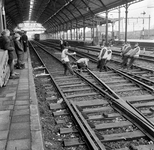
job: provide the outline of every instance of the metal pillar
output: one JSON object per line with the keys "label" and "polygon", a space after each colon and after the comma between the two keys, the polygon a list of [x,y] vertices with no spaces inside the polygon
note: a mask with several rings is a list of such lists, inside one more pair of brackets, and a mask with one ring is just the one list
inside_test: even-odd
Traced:
{"label": "metal pillar", "polygon": [[85,41],[85,18],[83,16],[83,41]]}
{"label": "metal pillar", "polygon": [[78,40],[78,36],[77,23],[77,19],[76,21],[76,40]]}
{"label": "metal pillar", "polygon": [[120,33],[120,24],[121,20],[120,19],[120,15],[121,11],[120,10],[120,6],[119,8],[119,12],[118,10],[119,15],[119,19],[118,32],[118,40],[120,41],[121,38]]}
{"label": "metal pillar", "polygon": [[150,20],[151,18],[149,14],[149,27],[148,36],[150,40]]}
{"label": "metal pillar", "polygon": [[6,19],[4,6],[3,4],[2,11],[3,24],[4,29],[8,28],[7,27],[6,24]]}
{"label": "metal pillar", "polygon": [[68,29],[69,25],[66,24],[66,35],[68,41]]}
{"label": "metal pillar", "polygon": [[106,36],[105,34],[106,43],[108,43],[108,10],[106,10]]}
{"label": "metal pillar", "polygon": [[93,16],[92,23],[93,27],[92,25],[91,32],[91,38],[93,41],[93,45],[94,43],[94,17],[96,16]]}
{"label": "metal pillar", "polygon": [[71,23],[71,27],[70,31],[71,37],[70,35],[72,41],[72,21]]}
{"label": "metal pillar", "polygon": [[3,14],[2,9],[3,7],[2,0],[0,0],[0,34],[2,32],[4,28],[3,21]]}
{"label": "metal pillar", "polygon": [[114,41],[114,27],[115,21],[113,21],[112,24],[112,38]]}
{"label": "metal pillar", "polygon": [[127,41],[127,24],[128,12],[128,7],[129,7],[127,2],[126,1],[125,10],[126,8],[125,15],[125,44]]}

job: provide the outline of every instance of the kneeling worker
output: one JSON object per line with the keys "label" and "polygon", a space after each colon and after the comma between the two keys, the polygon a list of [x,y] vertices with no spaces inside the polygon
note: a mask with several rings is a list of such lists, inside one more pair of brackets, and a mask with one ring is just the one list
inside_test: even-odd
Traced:
{"label": "kneeling worker", "polygon": [[82,69],[86,69],[88,66],[89,59],[87,58],[79,58],[81,59],[77,60],[77,66],[81,73]]}

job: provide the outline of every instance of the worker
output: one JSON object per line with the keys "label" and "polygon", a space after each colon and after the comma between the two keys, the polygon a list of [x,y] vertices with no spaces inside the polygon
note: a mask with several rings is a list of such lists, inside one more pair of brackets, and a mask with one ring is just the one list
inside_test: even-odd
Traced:
{"label": "worker", "polygon": [[125,68],[127,66],[129,55],[132,50],[132,48],[129,42],[125,44],[122,49],[121,53],[122,59],[121,68]]}
{"label": "worker", "polygon": [[[99,52],[98,55],[97,67],[99,70],[100,66],[101,60],[99,56],[100,54]],[[103,41],[100,45],[101,50],[105,47],[105,40],[103,40]],[[100,51],[100,52],[101,52],[102,51]]]}
{"label": "worker", "polygon": [[107,69],[106,65],[109,60],[111,60],[112,55],[112,51],[108,43],[105,43],[105,45],[101,50],[99,55],[98,58],[100,61],[99,70],[101,73],[103,68],[106,72],[107,70]]}
{"label": "worker", "polygon": [[138,59],[140,54],[140,48],[138,43],[136,43],[133,50],[131,52],[129,56],[130,58],[129,65],[128,63],[127,69],[130,69],[136,59]]}
{"label": "worker", "polygon": [[82,70],[87,69],[89,60],[88,58],[79,58],[81,59],[77,60],[77,66],[80,72],[82,72]]}
{"label": "worker", "polygon": [[66,75],[68,69],[69,71],[72,75],[74,75],[73,69],[72,68],[70,64],[69,56],[76,55],[76,52],[72,53],[69,53],[68,50],[69,46],[67,42],[65,43],[64,44],[64,48],[61,55],[61,60],[64,67],[64,75]]}
{"label": "worker", "polygon": [[62,38],[60,38],[60,49],[63,50],[64,48],[64,42]]}

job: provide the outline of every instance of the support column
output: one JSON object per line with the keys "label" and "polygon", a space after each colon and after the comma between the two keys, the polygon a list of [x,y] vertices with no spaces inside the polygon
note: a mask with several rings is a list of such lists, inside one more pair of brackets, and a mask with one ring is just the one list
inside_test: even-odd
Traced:
{"label": "support column", "polygon": [[77,19],[76,21],[76,39],[78,42],[78,32],[77,23]]}
{"label": "support column", "polygon": [[119,12],[118,10],[119,15],[119,19],[118,32],[118,38],[119,42],[121,38],[120,35],[120,21],[121,23],[120,15],[121,11],[120,10],[120,6],[119,8]]}
{"label": "support column", "polygon": [[126,8],[125,15],[125,44],[127,41],[127,25],[128,13],[128,3],[126,1],[125,10]]}
{"label": "support column", "polygon": [[71,35],[70,36],[72,41],[72,21],[71,23],[70,33]]}
{"label": "support column", "polygon": [[68,30],[69,24],[67,25],[66,23],[66,35],[68,41]]}
{"label": "support column", "polygon": [[106,10],[106,36],[105,34],[106,43],[108,43],[108,10]]}
{"label": "support column", "polygon": [[3,21],[3,14],[2,10],[3,6],[2,4],[2,0],[0,0],[0,34],[2,32],[4,28]]}
{"label": "support column", "polygon": [[63,30],[62,28],[63,32],[62,30],[63,39],[65,39],[64,30],[65,32],[64,28],[65,30],[65,24],[63,24]]}
{"label": "support column", "polygon": [[94,23],[95,16],[93,16],[93,21],[92,19],[93,23],[92,21],[93,26],[92,27],[92,35],[93,45],[94,43],[94,33],[95,21]]}
{"label": "support column", "polygon": [[85,18],[83,18],[83,40],[84,42],[86,37],[85,36]]}
{"label": "support column", "polygon": [[149,30],[148,28],[149,32],[148,30],[148,36],[150,40],[150,20],[151,18],[149,14],[149,28],[148,26]]}

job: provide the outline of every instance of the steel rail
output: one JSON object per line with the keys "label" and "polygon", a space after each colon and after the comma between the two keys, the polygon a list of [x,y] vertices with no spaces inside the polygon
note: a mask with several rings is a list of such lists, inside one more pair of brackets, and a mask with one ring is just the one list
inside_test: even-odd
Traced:
{"label": "steel rail", "polygon": [[[36,53],[38,56],[40,60],[44,65],[52,80],[52,81],[57,89],[57,90],[62,97],[66,103],[70,111],[75,119],[75,120],[79,126],[81,130],[83,133],[80,134],[83,134],[84,133],[84,136],[86,140],[87,138],[86,142],[87,142],[86,146],[93,150],[99,150],[100,147],[101,150],[105,150],[104,146],[101,144],[100,143],[98,139],[95,139],[95,141],[91,138],[91,134],[90,136],[88,132],[89,130],[86,128],[85,127],[82,123],[80,119],[79,121],[78,115],[77,117],[76,113],[72,107],[70,103],[65,96],[59,86],[54,79],[54,78],[51,74],[49,70],[48,70],[46,66],[43,62],[43,61],[37,52]],[[43,51],[44,50],[53,57],[57,60],[59,60],[61,62],[59,59],[58,59],[53,55],[47,51],[43,48]],[[97,143],[97,147],[96,145],[95,143]],[[43,47],[39,46],[40,47],[42,48]]]}
{"label": "steel rail", "polygon": [[[104,95],[110,97],[110,99],[114,105],[118,108],[119,111],[117,112],[122,111],[120,112],[125,112],[126,115],[127,113],[127,119],[132,118],[130,119],[135,120],[136,124],[137,127],[145,133],[143,134],[146,134],[153,142],[154,140],[154,129],[153,124],[150,124],[152,123],[148,121],[150,120],[148,120],[137,111],[131,106],[132,105],[126,102],[122,99],[115,93],[109,88],[110,92],[113,92],[117,98],[115,98],[110,95],[105,90],[105,92],[97,86],[88,81],[87,79],[80,74],[76,72],[75,72],[77,75],[85,81],[92,86],[97,90],[101,93],[100,94],[104,96]],[[102,81],[95,75],[91,72],[98,81],[99,79],[99,83],[102,83]],[[93,136],[93,134],[92,130],[88,130],[92,134]],[[45,52],[49,53],[51,56],[52,54],[47,51]],[[87,128],[89,129],[89,127],[87,124]],[[97,138],[96,141],[98,142]],[[82,116],[81,119],[83,119]],[[106,87],[108,87],[107,85]]]}
{"label": "steel rail", "polygon": [[[117,98],[112,97],[110,94],[105,91],[104,91],[99,87],[93,84],[87,79],[80,74],[76,72],[79,76],[89,84],[102,93],[102,94],[107,96],[110,97],[111,102],[115,104],[118,109],[123,110],[122,112],[126,112],[124,113],[130,116],[129,117],[133,118],[133,120],[137,121],[140,126],[142,126],[142,129],[142,130],[146,129],[145,135],[146,134],[153,142],[154,140],[154,125],[141,114],[140,113],[140,112],[136,111],[136,110],[135,108],[134,110],[132,105],[128,103],[116,94],[115,95]],[[100,83],[111,91],[113,91],[104,83],[93,73],[89,70],[89,71],[93,76],[95,79],[99,81],[99,83]],[[140,128],[141,130],[141,127],[137,126]],[[113,92],[114,94],[114,91]]]}
{"label": "steel rail", "polygon": [[[154,127],[152,123],[138,111],[136,111],[132,114],[135,116],[136,120],[140,122],[140,124],[144,125],[144,129],[145,127],[147,131],[148,129],[147,133],[150,133],[150,135],[148,135],[154,142],[154,135],[153,130],[154,132]],[[92,74],[93,74],[95,78],[97,78],[98,81],[103,84],[103,87],[105,84],[106,88],[111,92],[109,93],[113,93],[115,96],[116,97],[121,100],[117,101],[118,100],[114,98],[117,103],[121,105],[126,109],[127,109],[128,112],[126,113],[130,112],[129,113],[133,113],[130,111],[133,111],[134,110],[132,105],[126,102],[122,99],[112,90],[104,83],[89,70],[91,73]],[[132,78],[128,76],[128,78],[132,80],[138,84],[141,83],[141,85],[146,87],[148,89],[152,90],[154,89],[150,89],[152,88],[148,86],[143,84],[143,83],[140,82],[135,79]],[[80,74],[76,73],[80,76],[84,79],[86,79],[80,75]],[[86,81],[90,83],[88,84],[94,85],[88,81],[88,80]],[[118,72],[121,74],[123,73]],[[97,86],[96,89],[98,88]],[[128,109],[129,107],[129,111]],[[102,90],[101,91],[102,93]]]}

